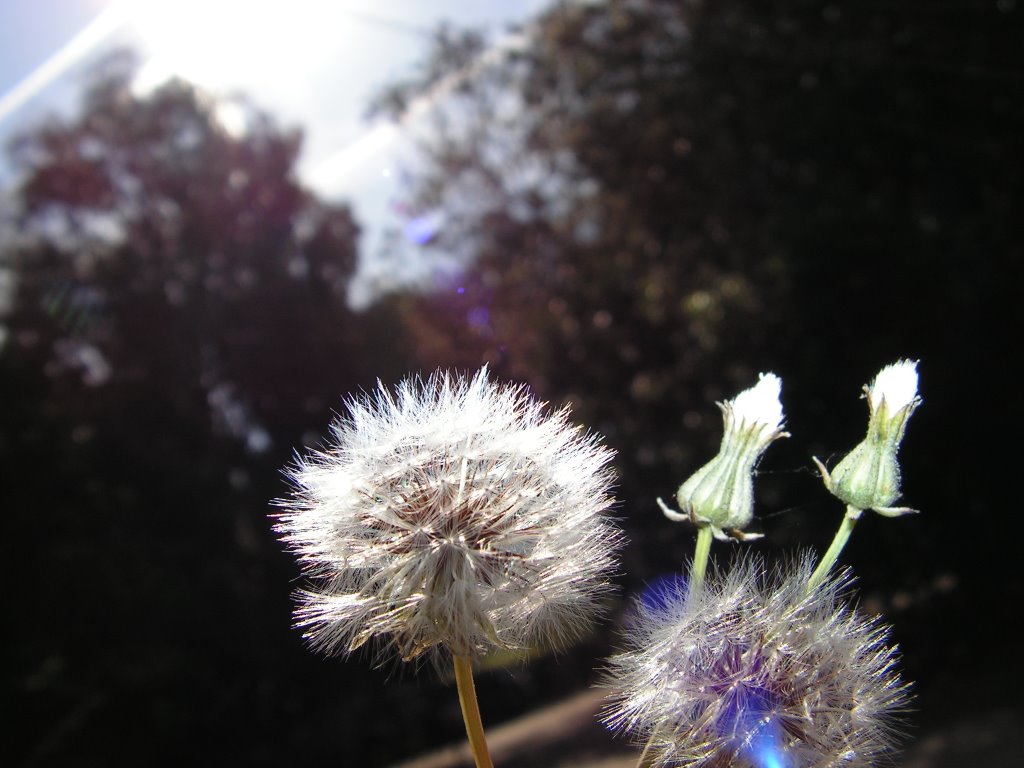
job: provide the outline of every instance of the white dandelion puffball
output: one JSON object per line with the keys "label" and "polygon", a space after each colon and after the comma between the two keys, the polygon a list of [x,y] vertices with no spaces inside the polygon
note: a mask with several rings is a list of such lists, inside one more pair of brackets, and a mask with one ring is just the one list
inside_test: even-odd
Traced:
{"label": "white dandelion puffball", "polygon": [[277,529],[316,586],[302,593],[298,621],[315,647],[331,653],[347,653],[370,641],[394,648],[405,661],[441,649],[458,656],[478,656],[493,650],[562,645],[580,635],[596,611],[614,565],[620,534],[609,518],[612,451],[570,424],[567,409],[550,413],[521,387],[491,383],[485,368],[470,380],[442,373],[404,381],[393,394],[381,386],[373,395],[350,401],[347,416],[333,423],[331,445],[300,459],[288,472],[295,487],[295,498],[284,502]]}
{"label": "white dandelion puffball", "polygon": [[640,743],[650,743],[655,765],[751,768],[802,768],[806,766],[870,766],[891,751],[897,740],[897,718],[906,708],[910,696],[896,669],[899,654],[888,642],[888,627],[846,605],[843,596],[853,580],[847,570],[808,593],[807,584],[815,563],[809,556],[788,570],[767,571],[759,558],[742,559],[728,574],[716,573],[693,598],[679,593],[658,607],[643,609],[631,636],[631,650],[612,658],[609,671],[613,697],[604,717],[610,725],[635,735]]}

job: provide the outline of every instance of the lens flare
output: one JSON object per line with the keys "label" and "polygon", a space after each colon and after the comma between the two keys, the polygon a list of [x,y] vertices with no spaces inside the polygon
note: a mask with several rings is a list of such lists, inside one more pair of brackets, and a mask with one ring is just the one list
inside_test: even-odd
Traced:
{"label": "lens flare", "polygon": [[783,742],[780,724],[774,714],[768,714],[761,718],[761,722],[755,725],[751,730],[749,741],[740,750],[756,768],[791,768],[783,747]]}
{"label": "lens flare", "polygon": [[444,222],[444,218],[442,214],[434,212],[412,218],[404,225],[404,233],[407,240],[416,245],[424,245],[430,242],[438,233]]}

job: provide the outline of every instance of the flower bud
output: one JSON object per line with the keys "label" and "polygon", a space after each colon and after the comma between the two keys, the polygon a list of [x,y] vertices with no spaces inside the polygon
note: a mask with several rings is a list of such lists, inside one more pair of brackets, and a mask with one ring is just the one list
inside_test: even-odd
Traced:
{"label": "flower bud", "polygon": [[716,538],[726,538],[725,531],[737,538],[757,538],[741,532],[753,517],[753,471],[763,452],[771,442],[788,434],[782,430],[783,414],[780,401],[781,381],[775,374],[760,374],[759,382],[730,401],[719,403],[724,419],[724,433],[719,453],[681,485],[677,493],[677,500],[682,514],[672,511],[662,504],[663,512],[671,519],[711,525]]}
{"label": "flower bud", "polygon": [[860,510],[872,509],[888,516],[896,516],[913,511],[907,508],[890,506],[900,497],[900,473],[897,454],[908,420],[921,401],[917,394],[918,376],[915,361],[903,360],[882,369],[871,384],[865,388],[870,414],[867,435],[832,471],[830,476],[825,472],[826,483],[831,493],[852,508]]}

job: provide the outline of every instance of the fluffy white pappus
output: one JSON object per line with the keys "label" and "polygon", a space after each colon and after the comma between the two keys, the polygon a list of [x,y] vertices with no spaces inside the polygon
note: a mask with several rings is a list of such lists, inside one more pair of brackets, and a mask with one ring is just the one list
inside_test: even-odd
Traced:
{"label": "fluffy white pappus", "polygon": [[393,394],[382,386],[371,396],[349,401],[347,416],[333,423],[331,445],[300,459],[287,471],[296,489],[293,499],[283,501],[277,529],[316,586],[301,593],[297,619],[314,646],[330,653],[348,653],[371,641],[409,661],[429,651],[476,657],[493,650],[561,646],[581,635],[599,609],[622,535],[606,514],[612,503],[611,451],[570,423],[567,409],[551,413],[521,387],[491,383],[485,368],[470,380],[444,373],[404,381]]}
{"label": "fluffy white pappus", "polygon": [[894,413],[917,402],[918,382],[917,361],[901,360],[881,369],[867,390],[872,411],[878,410],[884,400],[890,413]]}
{"label": "fluffy white pappus", "polygon": [[727,574],[716,572],[693,598],[682,591],[655,607],[642,608],[630,638],[631,649],[610,659],[608,684],[614,691],[604,719],[609,725],[631,734],[653,751],[655,765],[748,768],[802,768],[806,766],[870,766],[889,754],[898,740],[898,719],[909,703],[909,691],[897,672],[898,652],[888,641],[888,626],[862,615],[844,602],[853,577],[846,570],[808,593],[806,587],[815,562],[808,555],[792,567],[770,570],[755,556],[742,560]]}
{"label": "fluffy white pappus", "polygon": [[757,384],[743,391],[728,403],[737,421],[746,428],[761,427],[765,432],[774,433],[782,429],[783,411],[780,399],[781,391],[781,379],[773,373],[761,373]]}

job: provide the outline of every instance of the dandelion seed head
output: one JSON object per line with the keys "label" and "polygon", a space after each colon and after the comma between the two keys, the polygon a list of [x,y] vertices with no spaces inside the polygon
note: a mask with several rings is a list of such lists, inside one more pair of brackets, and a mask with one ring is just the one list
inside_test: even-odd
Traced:
{"label": "dandelion seed head", "polygon": [[768,572],[758,558],[743,559],[729,574],[715,573],[694,598],[681,592],[663,611],[642,610],[630,639],[631,649],[611,659],[608,680],[614,692],[604,718],[609,725],[635,735],[641,743],[650,742],[658,766],[734,766],[738,768],[779,768],[791,766],[869,766],[891,751],[897,740],[897,717],[908,705],[909,694],[896,669],[899,654],[888,642],[888,627],[846,605],[842,596],[852,581],[846,570],[808,594],[805,587],[813,568],[813,559],[805,558],[793,568]]}
{"label": "dandelion seed head", "polygon": [[484,369],[471,379],[439,373],[426,380],[408,379],[392,392],[381,386],[371,395],[349,401],[346,415],[333,423],[328,447],[299,458],[288,472],[296,493],[283,503],[277,529],[314,584],[300,595],[298,622],[314,646],[329,653],[347,653],[369,642],[396,650],[404,660],[442,651],[474,657],[494,650],[563,645],[579,636],[598,610],[621,536],[606,514],[611,504],[611,451],[570,423],[567,410],[549,412],[520,387],[493,384]]}

